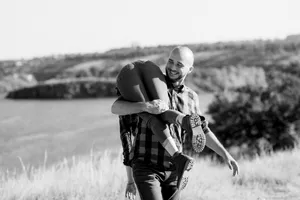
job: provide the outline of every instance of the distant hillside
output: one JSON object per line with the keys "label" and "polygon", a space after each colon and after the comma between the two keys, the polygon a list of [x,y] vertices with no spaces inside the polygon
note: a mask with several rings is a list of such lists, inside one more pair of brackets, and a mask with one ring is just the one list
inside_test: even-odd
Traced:
{"label": "distant hillside", "polygon": [[[235,83],[234,79],[242,74],[250,80],[252,76],[260,79],[264,85],[263,76],[268,76],[269,72],[276,70],[282,72],[291,74],[300,78],[300,41],[291,40],[292,35],[285,40],[260,40],[233,42],[224,42],[209,44],[187,44],[195,54],[195,72],[189,77],[187,81],[190,86],[199,91],[216,91],[225,89],[223,82],[227,83],[226,87],[236,87],[234,85],[249,84],[249,80],[244,82],[242,77]],[[165,66],[169,52],[176,45],[168,46],[142,47],[113,49],[104,53],[75,54],[44,57],[27,60],[22,60],[0,61],[0,88],[4,77],[14,74],[32,74],[38,82],[42,82],[52,79],[77,78],[87,77],[108,78],[115,78],[121,68],[128,63],[139,59],[150,60],[161,66]],[[249,68],[254,69],[244,73],[243,69]],[[231,69],[238,67],[238,70]],[[263,73],[259,70],[263,68]]]}
{"label": "distant hillside", "polygon": [[67,79],[53,80],[45,81],[44,83],[38,84],[34,86],[22,88],[13,91],[8,93],[7,98],[16,99],[70,99],[89,98],[108,97],[115,96],[116,92],[115,85],[114,81],[98,78],[94,78],[90,77],[88,78]]}
{"label": "distant hillside", "polygon": [[293,34],[295,35],[290,35],[286,37],[286,40],[289,41],[295,41],[299,42],[300,40],[300,34]]}

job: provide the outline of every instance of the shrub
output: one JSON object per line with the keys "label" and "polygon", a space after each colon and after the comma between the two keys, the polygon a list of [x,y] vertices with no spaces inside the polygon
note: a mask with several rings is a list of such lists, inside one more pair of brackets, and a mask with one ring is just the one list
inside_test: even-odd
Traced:
{"label": "shrub", "polygon": [[37,82],[35,78],[32,74],[14,74],[6,76],[5,75],[2,79],[0,73],[0,94],[1,92],[5,92],[5,93],[10,91],[25,87],[29,87],[33,86],[37,84]]}
{"label": "shrub", "polygon": [[211,127],[226,148],[235,147],[239,147],[245,154],[250,155],[260,154],[262,152],[294,147],[298,137],[295,131],[295,123],[300,120],[300,101],[291,100],[278,91],[267,88],[257,88],[246,86],[237,89],[233,91],[224,92],[217,95],[214,101],[209,107],[208,112],[211,116],[213,120]]}
{"label": "shrub", "polygon": [[82,98],[86,98],[105,97],[116,96],[115,84],[115,80],[110,79],[88,78],[80,78],[82,79],[76,78],[78,79],[67,79],[53,80],[31,87],[23,88],[18,90],[12,91],[7,95],[7,98],[18,99],[67,99]]}
{"label": "shrub", "polygon": [[272,70],[274,71],[269,71],[267,74],[267,81],[271,91],[276,91],[282,95],[280,96],[284,96],[285,99],[288,99],[288,101],[292,101],[292,103],[297,103],[300,99],[300,94],[299,90],[300,86],[300,81],[299,77],[289,73],[285,73],[280,71],[278,71]]}
{"label": "shrub", "polygon": [[244,86],[267,87],[267,84],[265,72],[262,68],[256,67],[252,67],[237,65],[239,66],[226,66],[220,69],[215,68],[207,69],[195,68],[195,72],[190,75],[192,76],[187,78],[187,81],[194,84],[199,87],[207,91],[223,91],[229,89],[239,88]]}

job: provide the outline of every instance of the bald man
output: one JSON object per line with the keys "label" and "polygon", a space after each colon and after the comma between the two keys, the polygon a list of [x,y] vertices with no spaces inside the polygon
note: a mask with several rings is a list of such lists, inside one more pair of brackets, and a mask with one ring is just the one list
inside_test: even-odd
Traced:
{"label": "bald man", "polygon": [[[127,167],[128,177],[131,177],[129,165],[132,169],[133,177],[130,182],[135,181],[141,198],[146,200],[179,199],[179,191],[185,187],[188,178],[184,177],[185,172],[190,170],[193,166],[193,158],[186,155],[182,154],[182,147],[184,143],[191,144],[196,152],[201,152],[206,144],[210,148],[223,157],[233,171],[234,175],[238,173],[238,166],[236,162],[220,143],[208,127],[208,123],[202,115],[199,106],[199,102],[198,95],[192,90],[183,84],[187,75],[192,72],[193,68],[194,57],[192,51],[186,47],[179,46],[173,49],[169,57],[166,67],[166,76],[164,76],[158,66],[149,61],[138,61],[130,64],[123,67],[117,78],[117,86],[121,95],[121,97],[112,104],[112,113],[120,115],[120,125],[122,144],[128,152],[124,152]],[[127,148],[132,144],[128,144],[129,139],[123,136],[133,131],[132,126],[134,123],[126,121],[124,115],[131,115],[136,114],[138,120],[135,120],[136,136],[132,148]]]}

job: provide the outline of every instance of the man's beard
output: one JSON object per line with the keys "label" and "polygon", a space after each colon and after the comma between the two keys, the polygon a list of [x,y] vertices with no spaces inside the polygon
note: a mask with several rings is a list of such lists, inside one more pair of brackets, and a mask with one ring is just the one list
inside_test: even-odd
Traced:
{"label": "man's beard", "polygon": [[172,82],[170,83],[182,82],[185,76],[184,75],[180,75],[176,78],[175,79],[171,79],[169,73],[167,69],[166,72],[166,76],[167,74],[168,81]]}

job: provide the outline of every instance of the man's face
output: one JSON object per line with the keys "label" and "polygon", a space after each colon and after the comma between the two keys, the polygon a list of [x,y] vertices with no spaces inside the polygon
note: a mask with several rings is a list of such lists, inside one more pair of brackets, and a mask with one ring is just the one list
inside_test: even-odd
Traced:
{"label": "man's face", "polygon": [[187,57],[184,53],[178,52],[172,52],[168,60],[166,67],[166,73],[168,77],[173,83],[180,82],[184,80],[187,74],[191,72],[193,67],[188,56]]}

